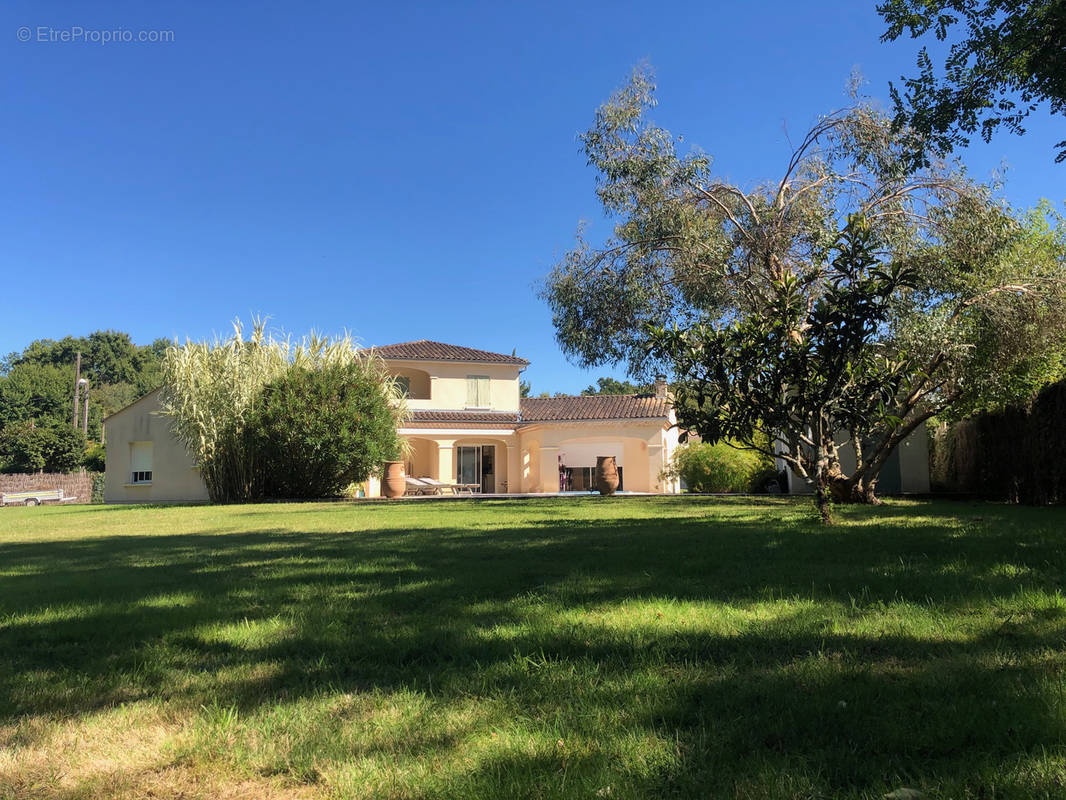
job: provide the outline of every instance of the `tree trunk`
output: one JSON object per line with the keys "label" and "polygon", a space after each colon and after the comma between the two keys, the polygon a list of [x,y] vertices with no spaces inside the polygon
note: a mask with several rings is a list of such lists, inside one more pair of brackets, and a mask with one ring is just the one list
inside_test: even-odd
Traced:
{"label": "tree trunk", "polygon": [[833,501],[842,504],[866,504],[877,505],[881,503],[880,499],[875,495],[876,483],[876,478],[869,480],[864,480],[862,475],[847,476],[842,473],[838,473],[830,477],[829,488]]}
{"label": "tree trunk", "polygon": [[823,481],[819,479],[815,493],[815,500],[821,522],[825,525],[833,525],[832,510],[832,501],[831,494]]}
{"label": "tree trunk", "polygon": [[815,501],[822,524],[829,525],[833,524],[832,514],[831,471],[839,473],[839,466],[832,451],[832,439],[826,440],[824,422],[819,414],[815,432],[816,449],[815,458]]}

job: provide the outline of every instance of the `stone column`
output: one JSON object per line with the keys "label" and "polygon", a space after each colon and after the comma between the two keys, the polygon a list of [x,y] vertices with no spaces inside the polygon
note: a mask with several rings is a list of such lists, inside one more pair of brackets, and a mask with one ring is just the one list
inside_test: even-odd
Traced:
{"label": "stone column", "polygon": [[667,491],[665,484],[661,481],[659,476],[664,466],[663,459],[664,447],[662,443],[649,443],[647,446],[647,458],[649,474],[649,486],[651,491],[662,492]]}
{"label": "stone column", "polygon": [[436,479],[441,481],[450,483],[455,480],[455,464],[454,439],[448,439],[444,440],[437,440],[438,464],[438,472]]}
{"label": "stone column", "polygon": [[507,444],[507,493],[512,494],[524,491],[522,484],[521,465],[521,449],[519,445],[519,436],[513,436],[514,441]]}

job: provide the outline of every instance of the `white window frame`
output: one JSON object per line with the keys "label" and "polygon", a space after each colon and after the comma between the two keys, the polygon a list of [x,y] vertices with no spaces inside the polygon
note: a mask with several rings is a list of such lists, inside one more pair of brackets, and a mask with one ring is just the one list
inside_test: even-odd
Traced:
{"label": "white window frame", "polygon": [[[130,442],[130,485],[143,486],[152,484],[154,460],[154,443],[150,441],[142,441],[138,442]],[[147,450],[147,458],[136,458],[135,454],[138,450],[138,445],[142,454]]]}

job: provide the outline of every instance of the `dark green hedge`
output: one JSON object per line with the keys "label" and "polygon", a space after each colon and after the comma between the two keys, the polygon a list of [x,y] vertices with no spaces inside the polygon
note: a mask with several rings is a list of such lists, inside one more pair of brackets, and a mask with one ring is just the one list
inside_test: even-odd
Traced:
{"label": "dark green hedge", "polygon": [[1044,388],[1030,406],[1009,408],[1000,412],[984,414],[949,427],[941,427],[934,435],[934,450],[932,456],[932,483],[935,491],[972,493],[982,498],[1037,505],[1066,503],[1066,380]]}

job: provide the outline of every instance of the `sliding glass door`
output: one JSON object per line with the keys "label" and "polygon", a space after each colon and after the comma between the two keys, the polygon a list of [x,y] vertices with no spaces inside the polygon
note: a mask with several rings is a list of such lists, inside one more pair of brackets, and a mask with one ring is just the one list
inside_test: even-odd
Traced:
{"label": "sliding glass door", "polygon": [[484,493],[495,493],[495,448],[492,444],[479,446],[461,446],[457,447],[456,465],[457,469],[456,483],[480,487],[480,491]]}

